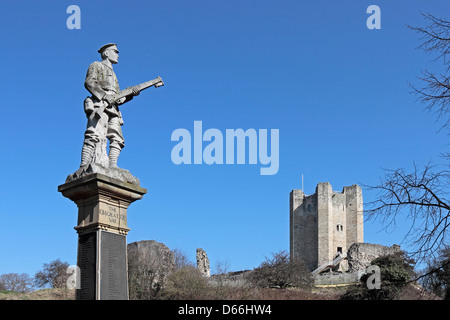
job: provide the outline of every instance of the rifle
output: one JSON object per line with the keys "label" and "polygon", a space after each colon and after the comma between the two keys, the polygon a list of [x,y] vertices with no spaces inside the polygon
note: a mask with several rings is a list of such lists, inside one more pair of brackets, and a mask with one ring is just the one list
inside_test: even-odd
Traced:
{"label": "rifle", "polygon": [[142,91],[152,86],[155,86],[155,88],[165,85],[162,79],[158,76],[156,79],[146,82],[140,84],[135,86],[129,87],[111,96],[107,96],[104,98],[108,103],[111,106],[117,103],[117,101],[125,97],[134,96],[138,94]]}

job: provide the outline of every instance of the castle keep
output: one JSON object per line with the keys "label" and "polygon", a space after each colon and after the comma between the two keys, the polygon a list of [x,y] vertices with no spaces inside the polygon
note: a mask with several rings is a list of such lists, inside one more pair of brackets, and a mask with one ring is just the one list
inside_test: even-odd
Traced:
{"label": "castle keep", "polygon": [[345,258],[348,248],[354,243],[363,243],[363,208],[362,189],[357,185],[343,188],[343,192],[334,192],[329,183],[318,183],[315,194],[307,196],[302,190],[292,190],[290,194],[290,253],[291,259],[298,258],[304,262],[311,271],[324,267],[330,267],[340,271],[347,271],[348,267]]}

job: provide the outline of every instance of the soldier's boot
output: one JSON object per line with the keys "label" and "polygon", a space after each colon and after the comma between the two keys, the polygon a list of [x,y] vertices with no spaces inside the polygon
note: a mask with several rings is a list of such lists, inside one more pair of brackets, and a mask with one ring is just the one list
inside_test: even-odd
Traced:
{"label": "soldier's boot", "polygon": [[121,148],[117,148],[117,147],[112,146],[110,147],[109,156],[109,167],[112,168],[116,168],[117,166],[118,157],[119,157],[121,150]]}
{"label": "soldier's boot", "polygon": [[86,144],[84,144],[82,148],[81,162],[80,167],[85,166],[91,163],[93,157],[94,151],[94,147],[90,145]]}

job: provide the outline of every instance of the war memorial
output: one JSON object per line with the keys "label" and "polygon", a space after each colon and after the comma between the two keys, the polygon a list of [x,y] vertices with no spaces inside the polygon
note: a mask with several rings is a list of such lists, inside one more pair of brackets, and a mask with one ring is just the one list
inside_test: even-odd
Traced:
{"label": "war memorial", "polygon": [[121,127],[124,123],[119,106],[130,101],[143,90],[152,87],[159,87],[165,85],[160,77],[133,87],[120,90],[118,81],[112,66],[118,62],[119,54],[117,44],[109,43],[100,48],[101,61],[95,61],[88,68],[85,81],[85,87],[91,95],[84,100],[84,110],[88,119],[81,154],[81,163],[79,169],[67,177],[66,182],[58,187],[58,191],[74,202],[78,208],[78,222],[75,229],[78,234],[77,266],[80,273],[80,283],[76,291],[76,300],[125,300],[129,299],[127,265],[127,244],[126,237],[130,229],[127,224],[127,210],[131,203],[142,198],[148,190],[140,186],[140,181],[128,171],[117,166],[118,157],[125,145]]}

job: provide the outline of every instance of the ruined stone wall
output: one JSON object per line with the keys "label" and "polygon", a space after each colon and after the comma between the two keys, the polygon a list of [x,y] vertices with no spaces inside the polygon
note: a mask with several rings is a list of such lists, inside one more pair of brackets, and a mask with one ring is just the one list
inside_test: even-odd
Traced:
{"label": "ruined stone wall", "polygon": [[357,272],[325,272],[314,277],[314,284],[317,286],[332,285],[330,286],[337,285],[343,285],[347,284],[358,283],[360,279],[361,274]]}
{"label": "ruined stone wall", "polygon": [[127,245],[128,255],[129,259],[133,259],[140,260],[140,262],[151,268],[155,270],[161,270],[165,273],[168,273],[174,269],[175,265],[175,259],[174,254],[165,244],[157,242],[153,240],[141,240],[143,241],[133,242]]}
{"label": "ruined stone wall", "polygon": [[347,256],[349,267],[349,271],[353,272],[354,271],[363,270],[367,267],[371,265],[372,260],[381,256],[394,254],[400,252],[401,250],[400,246],[396,245],[389,247],[378,244],[366,243],[355,243],[350,246],[348,251]]}
{"label": "ruined stone wall", "polygon": [[209,277],[210,275],[210,261],[205,251],[201,248],[197,248],[196,251],[197,268],[200,272],[203,275]]}

